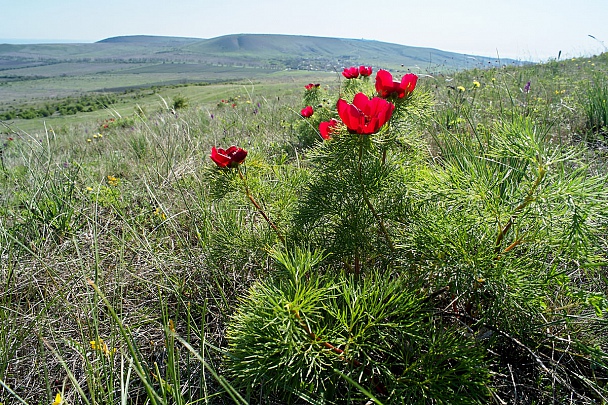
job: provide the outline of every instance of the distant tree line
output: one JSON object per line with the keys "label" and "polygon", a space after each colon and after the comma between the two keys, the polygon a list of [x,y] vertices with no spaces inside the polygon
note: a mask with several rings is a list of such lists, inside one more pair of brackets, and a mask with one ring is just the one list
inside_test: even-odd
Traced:
{"label": "distant tree line", "polygon": [[106,107],[117,102],[119,98],[113,94],[88,94],[77,97],[69,97],[53,102],[47,102],[41,105],[12,109],[4,112],[0,112],[0,120],[23,119],[31,119],[47,117],[57,114],[62,115],[73,115],[79,112],[92,112]]}

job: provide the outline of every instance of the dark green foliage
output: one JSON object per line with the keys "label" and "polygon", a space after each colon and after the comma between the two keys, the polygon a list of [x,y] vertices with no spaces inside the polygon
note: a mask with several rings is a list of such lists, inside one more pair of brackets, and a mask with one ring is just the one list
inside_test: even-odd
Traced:
{"label": "dark green foliage", "polygon": [[272,398],[276,396],[290,402],[298,395],[341,403],[365,400],[365,395],[352,389],[342,375],[348,376],[379,398],[390,403],[424,404],[431,400],[441,403],[484,403],[489,393],[486,385],[490,374],[485,367],[483,349],[461,337],[451,328],[436,325],[428,301],[414,283],[404,277],[391,279],[372,273],[362,280],[344,274],[319,276],[315,267],[322,259],[321,254],[296,249],[292,254],[275,252],[274,257],[280,264],[280,272],[270,280],[254,285],[234,316],[228,334],[230,349],[227,365],[235,383],[247,389],[252,397]]}
{"label": "dark green foliage", "polygon": [[[581,149],[553,144],[546,129],[524,118],[511,123],[497,124],[487,137],[480,134],[476,137],[466,133],[449,133],[437,139],[440,153],[439,164],[430,167],[429,176],[411,189],[417,203],[405,241],[415,255],[414,260],[424,265],[422,274],[435,289],[448,285],[452,296],[450,312],[464,313],[476,331],[480,327],[496,338],[489,341],[491,350],[499,354],[501,368],[513,363],[504,347],[518,341],[511,354],[516,353],[521,363],[543,364],[533,372],[520,370],[528,378],[551,379],[554,372],[566,380],[556,380],[555,390],[574,393],[566,379],[581,379],[581,401],[595,389],[584,376],[594,372],[585,362],[576,360],[583,353],[566,347],[568,361],[545,364],[541,361],[551,349],[546,337],[557,329],[574,335],[580,326],[569,323],[568,318],[582,316],[590,310],[602,314],[606,307],[606,295],[592,292],[593,286],[571,278],[571,274],[587,274],[590,278],[602,247],[599,231],[606,226],[605,207],[597,202],[605,200],[604,179],[590,175],[581,159]],[[600,343],[585,332],[581,335],[586,335],[583,352]],[[586,326],[593,330],[601,330],[600,324]],[[560,343],[550,340],[552,346]]]}
{"label": "dark green foliage", "polygon": [[68,97],[55,102],[48,102],[41,106],[17,109],[11,109],[0,114],[0,120],[10,120],[15,118],[26,119],[32,119],[51,116],[55,113],[62,115],[73,115],[79,112],[90,112],[105,108],[111,105],[117,101],[116,95],[110,94],[98,94],[92,93],[74,97]]}
{"label": "dark green foliage", "polygon": [[173,98],[172,108],[175,110],[186,108],[188,106],[189,102],[187,98],[183,96],[179,95],[178,95]]}

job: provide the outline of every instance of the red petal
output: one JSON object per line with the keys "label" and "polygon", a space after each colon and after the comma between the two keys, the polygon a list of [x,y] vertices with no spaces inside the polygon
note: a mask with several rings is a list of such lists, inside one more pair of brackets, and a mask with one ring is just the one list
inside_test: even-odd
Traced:
{"label": "red petal", "polygon": [[379,70],[377,73],[375,86],[377,91],[381,97],[387,97],[393,90],[393,78],[390,72],[383,70]]}
{"label": "red petal", "polygon": [[357,78],[359,75],[359,68],[357,67],[351,67],[349,68],[345,68],[342,73],[345,78],[350,79]]}
{"label": "red petal", "polygon": [[410,93],[415,89],[417,82],[418,77],[414,74],[413,73],[409,73],[405,75],[404,75],[402,79],[400,84],[400,88],[404,93],[402,96],[400,93],[400,98]]}
{"label": "red petal", "polygon": [[231,163],[239,164],[243,162],[245,159],[247,155],[247,151],[241,148],[239,148],[230,156],[231,159]]}
{"label": "red petal", "polygon": [[302,117],[303,117],[307,118],[312,116],[314,112],[313,108],[310,106],[306,106],[306,107],[302,109],[300,113]]}
{"label": "red petal", "polygon": [[353,105],[354,105],[367,115],[368,105],[370,100],[367,96],[366,94],[360,92],[356,94],[353,100]]}
{"label": "red petal", "polygon": [[240,148],[235,147],[237,146],[232,145],[225,151],[224,151],[221,149],[217,150],[220,151],[222,151],[225,155],[230,156]]}
{"label": "red petal", "polygon": [[330,137],[330,130],[331,122],[329,121],[324,121],[326,122],[321,122],[319,125],[319,130],[321,135],[323,139],[329,139]]}
{"label": "red petal", "polygon": [[359,74],[362,76],[366,77],[371,75],[372,73],[372,67],[370,66],[360,66],[359,69]]}
{"label": "red petal", "polygon": [[226,167],[231,161],[231,159],[223,153],[221,153],[225,151],[222,149],[217,149],[214,147],[212,147],[210,158],[220,167]]}
{"label": "red petal", "polygon": [[344,123],[349,129],[350,127],[350,117],[349,110],[351,106],[345,100],[341,99],[339,99],[337,103],[337,108],[338,114]]}

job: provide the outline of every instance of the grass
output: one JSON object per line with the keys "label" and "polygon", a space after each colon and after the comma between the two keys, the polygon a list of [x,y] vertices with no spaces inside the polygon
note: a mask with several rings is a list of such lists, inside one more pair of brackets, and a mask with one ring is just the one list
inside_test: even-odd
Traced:
{"label": "grass", "polygon": [[[305,83],[321,81],[314,119],[329,119],[338,89],[345,94],[369,88],[369,82],[346,86],[335,75],[320,77],[284,73],[259,82],[163,88],[96,112],[40,121],[24,120],[4,125],[0,153],[0,403],[52,404],[59,392],[65,404],[147,403],[156,404],[231,403],[339,403],[371,400],[383,403],[483,403],[602,403],[607,400],[606,277],[606,147],[586,112],[599,106],[595,94],[587,92],[588,78],[606,76],[608,58],[604,55],[516,68],[474,69],[451,74],[421,75],[416,93],[398,113],[403,119],[368,143],[344,136],[322,144],[310,122],[299,117]],[[234,144],[249,151],[241,177],[233,170],[218,170],[208,157],[212,146],[225,147]],[[285,247],[260,210],[281,230],[289,242]],[[188,107],[172,110],[172,99],[186,98]],[[242,183],[258,205],[252,206]]]}
{"label": "grass", "polygon": [[[76,87],[77,83],[85,79],[81,77],[72,79],[64,79],[70,82],[73,90],[68,87],[58,91],[65,97],[89,91],[87,86],[96,90],[101,86],[114,86],[112,91],[108,90],[98,93],[103,97],[104,93],[114,94],[118,93],[118,102],[108,105],[108,109],[68,116],[56,115],[44,118],[23,120],[17,119],[11,121],[11,126],[32,134],[38,132],[46,126],[55,130],[71,125],[80,123],[85,124],[96,120],[100,121],[109,117],[126,116],[132,115],[134,111],[140,107],[147,111],[156,111],[165,107],[165,102],[170,103],[172,99],[179,96],[187,98],[194,105],[207,106],[216,103],[223,99],[228,99],[252,93],[261,93],[269,97],[281,95],[288,95],[297,89],[300,81],[318,81],[323,78],[334,77],[330,74],[311,74],[304,72],[276,72],[263,78],[253,78],[249,80],[239,80],[216,84],[207,84],[203,82],[193,85],[176,84],[172,85],[162,85],[147,89],[128,88],[132,86],[136,86],[137,82],[131,82],[129,77],[117,77],[107,81],[97,82],[93,85],[88,82],[81,90]],[[23,83],[18,90],[19,97],[29,97],[27,102],[23,101],[20,108],[36,108],[55,101],[41,95],[53,90],[42,83],[38,84],[34,92],[30,84]],[[49,79],[48,83],[55,89],[62,86],[62,82],[55,79]],[[180,81],[175,75],[161,76],[168,81]],[[234,70],[234,77],[238,77],[242,70]],[[146,82],[150,80],[150,74],[142,81]],[[191,76],[189,80],[194,80]]]}

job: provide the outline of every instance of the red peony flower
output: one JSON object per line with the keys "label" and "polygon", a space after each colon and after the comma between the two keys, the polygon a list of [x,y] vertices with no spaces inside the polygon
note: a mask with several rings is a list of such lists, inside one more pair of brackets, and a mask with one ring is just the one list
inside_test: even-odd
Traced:
{"label": "red peony flower", "polygon": [[342,73],[343,76],[348,79],[353,79],[358,78],[360,73],[358,67],[348,67],[350,68],[345,68]]}
{"label": "red peony flower", "polygon": [[367,77],[371,75],[373,70],[371,66],[360,66],[359,68],[359,72],[360,76]]}
{"label": "red peony flower", "polygon": [[321,122],[319,125],[319,130],[321,135],[323,139],[327,140],[327,139],[331,138],[331,134],[334,133],[338,126],[339,123],[340,122],[333,118],[329,121]]}
{"label": "red peony flower", "polygon": [[235,167],[244,161],[247,155],[247,151],[241,148],[234,146],[232,146],[225,150],[221,148],[212,147],[210,158],[220,167]]}
{"label": "red peony flower", "polygon": [[302,109],[300,113],[302,117],[307,118],[311,117],[313,115],[314,111],[312,107],[310,106],[306,106],[306,107]]}
{"label": "red peony flower", "polygon": [[343,122],[351,133],[364,134],[369,135],[377,132],[384,124],[390,120],[395,107],[393,104],[381,98],[375,97],[370,99],[363,93],[359,93],[355,95],[352,105],[342,99],[338,100],[337,107],[338,113]]}
{"label": "red peony flower", "polygon": [[306,85],[305,84],[305,89],[307,90],[311,90],[315,88],[319,88],[320,86],[320,84],[316,84],[310,83]]}
{"label": "red peony flower", "polygon": [[394,81],[391,73],[385,70],[379,70],[377,73],[375,87],[380,97],[387,98],[393,96],[397,96],[398,98],[402,98],[410,94],[415,89],[418,77],[415,74],[411,73],[404,75],[400,82]]}

